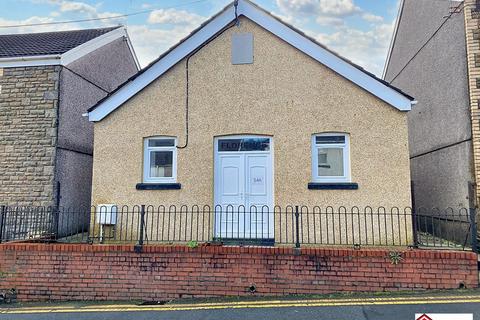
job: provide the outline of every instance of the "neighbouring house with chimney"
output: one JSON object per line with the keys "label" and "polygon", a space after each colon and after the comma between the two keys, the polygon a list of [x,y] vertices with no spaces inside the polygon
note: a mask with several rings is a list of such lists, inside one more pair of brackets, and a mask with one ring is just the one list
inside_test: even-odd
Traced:
{"label": "neighbouring house with chimney", "polygon": [[85,207],[90,206],[93,150],[93,125],[82,115],[92,106],[139,70],[139,65],[125,28],[121,26],[107,28],[41,33],[0,35],[0,205],[18,205],[68,207]]}

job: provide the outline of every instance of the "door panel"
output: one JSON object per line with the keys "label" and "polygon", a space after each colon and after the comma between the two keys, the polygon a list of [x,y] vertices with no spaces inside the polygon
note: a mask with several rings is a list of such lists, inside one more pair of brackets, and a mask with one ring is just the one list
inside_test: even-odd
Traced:
{"label": "door panel", "polygon": [[239,233],[243,233],[243,227],[244,223],[242,218],[239,214],[239,207],[244,207],[244,155],[235,153],[227,155],[218,155],[218,162],[219,168],[216,168],[215,186],[216,194],[215,219],[215,236],[223,238],[237,238]]}
{"label": "door panel", "polygon": [[271,158],[270,154],[252,154],[246,156],[246,169],[247,173],[246,180],[246,203],[249,210],[249,215],[247,219],[249,223],[249,227],[252,238],[273,238],[273,220],[272,181],[272,177]]}
{"label": "door panel", "polygon": [[265,238],[273,239],[274,235],[273,228],[273,191],[272,160],[270,152],[235,151],[240,148],[222,148],[227,151],[220,152],[216,151],[215,158],[215,176],[214,180],[215,200],[215,236],[222,238],[242,238],[246,239]]}
{"label": "door panel", "polygon": [[240,181],[240,168],[235,166],[226,166],[222,168],[222,196],[240,196],[240,189],[239,191],[240,186],[237,181]]}

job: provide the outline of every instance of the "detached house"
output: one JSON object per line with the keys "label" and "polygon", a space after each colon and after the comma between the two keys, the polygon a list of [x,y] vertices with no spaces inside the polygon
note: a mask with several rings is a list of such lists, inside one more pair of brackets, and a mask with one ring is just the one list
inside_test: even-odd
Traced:
{"label": "detached house", "polygon": [[94,205],[110,204],[123,205],[149,204],[182,205],[203,204],[223,206],[266,207],[291,205],[350,206],[410,206],[410,176],[408,155],[407,114],[413,103],[412,98],[321,45],[293,27],[281,21],[249,1],[239,0],[237,9],[232,3],[89,110],[88,117],[94,124],[94,164],[92,201]]}
{"label": "detached house", "polygon": [[81,114],[138,71],[139,65],[125,28],[121,27],[108,28],[42,33],[0,35],[0,204],[41,206],[86,207],[90,206],[93,141],[93,127]]}
{"label": "detached house", "polygon": [[417,207],[473,207],[478,204],[480,168],[480,35],[480,2],[473,0],[459,1],[405,0],[401,2],[394,35],[384,73],[385,80],[415,95],[419,103],[408,115],[410,146],[410,153],[415,202]]}

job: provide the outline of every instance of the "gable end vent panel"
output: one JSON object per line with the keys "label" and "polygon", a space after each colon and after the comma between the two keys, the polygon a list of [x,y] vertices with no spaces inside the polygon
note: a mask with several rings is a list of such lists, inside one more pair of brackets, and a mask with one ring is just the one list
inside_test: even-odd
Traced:
{"label": "gable end vent panel", "polygon": [[236,65],[243,64],[253,64],[253,33],[235,33],[232,35],[231,58],[232,64]]}

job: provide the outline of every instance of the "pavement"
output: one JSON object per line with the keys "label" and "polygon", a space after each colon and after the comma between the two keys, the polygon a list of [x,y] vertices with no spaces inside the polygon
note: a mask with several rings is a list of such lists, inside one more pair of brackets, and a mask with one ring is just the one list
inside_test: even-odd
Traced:
{"label": "pavement", "polygon": [[71,319],[80,320],[103,319],[125,320],[129,319],[142,320],[173,320],[178,319],[199,320],[203,319],[222,320],[250,320],[273,319],[277,320],[290,319],[300,320],[307,319],[352,319],[356,320],[397,319],[415,319],[415,313],[474,313],[473,319],[480,319],[480,290],[458,290],[454,291],[405,294],[374,294],[311,296],[303,296],[280,298],[260,298],[256,297],[244,298],[206,299],[201,300],[195,299],[175,301],[156,304],[152,303],[144,304],[136,302],[115,302],[49,303],[0,305],[0,319],[56,320]]}

